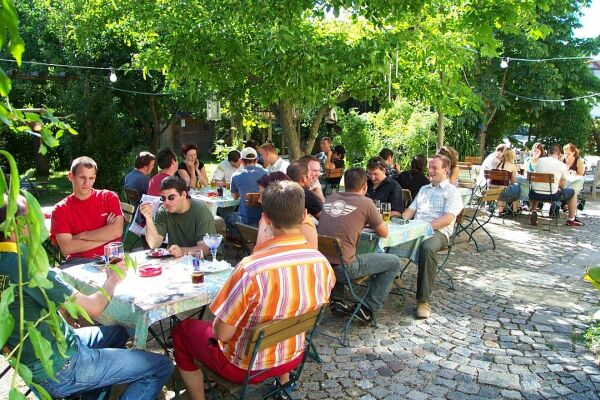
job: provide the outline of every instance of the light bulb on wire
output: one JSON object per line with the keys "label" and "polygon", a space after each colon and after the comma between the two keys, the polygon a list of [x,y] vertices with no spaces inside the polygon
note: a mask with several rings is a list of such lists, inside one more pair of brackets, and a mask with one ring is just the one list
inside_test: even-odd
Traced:
{"label": "light bulb on wire", "polygon": [[565,105],[565,101],[562,101],[561,104],[562,107],[566,106]]}
{"label": "light bulb on wire", "polygon": [[117,76],[115,72],[114,68],[111,68],[110,70],[109,81],[113,83],[117,81]]}
{"label": "light bulb on wire", "polygon": [[500,66],[503,70],[504,69],[508,68],[508,64],[510,59],[509,57],[505,57],[507,58],[503,58],[500,64]]}

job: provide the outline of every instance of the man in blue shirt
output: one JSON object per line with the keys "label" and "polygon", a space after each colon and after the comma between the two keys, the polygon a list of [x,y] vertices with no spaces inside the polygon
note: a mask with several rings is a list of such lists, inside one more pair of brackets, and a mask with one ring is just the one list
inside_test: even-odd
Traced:
{"label": "man in blue shirt", "polygon": [[137,190],[140,196],[147,193],[148,184],[150,180],[150,176],[155,164],[155,156],[149,152],[143,151],[138,154],[134,163],[135,168],[126,175],[124,181],[124,187]]}
{"label": "man in blue shirt", "polygon": [[240,203],[238,211],[226,216],[226,220],[227,230],[234,236],[240,236],[235,227],[235,222],[240,222],[250,225],[257,226],[262,213],[262,208],[258,207],[246,206],[245,198],[247,193],[259,193],[257,181],[268,172],[261,167],[256,165],[257,157],[257,153],[255,149],[247,147],[241,151],[242,167],[231,176],[231,193],[234,198],[240,199]]}

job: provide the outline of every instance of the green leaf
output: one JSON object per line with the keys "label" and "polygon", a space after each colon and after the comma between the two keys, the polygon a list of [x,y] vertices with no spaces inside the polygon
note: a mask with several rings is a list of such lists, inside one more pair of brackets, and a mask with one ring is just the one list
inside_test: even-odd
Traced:
{"label": "green leaf", "polygon": [[0,95],[6,97],[9,93],[11,89],[11,81],[2,69],[0,69]]}
{"label": "green leaf", "polygon": [[31,322],[27,322],[26,327],[29,334],[29,338],[31,343],[34,350],[35,355],[41,363],[46,373],[52,378],[54,378],[54,372],[52,368],[51,358],[53,355],[53,353],[50,342],[42,336],[35,326]]}
{"label": "green leaf", "polygon": [[15,322],[13,317],[10,312],[8,308],[10,304],[14,302],[14,285],[10,285],[10,286],[3,288],[0,298],[0,321],[3,321],[0,325],[0,348],[4,347],[14,328]]}
{"label": "green leaf", "polygon": [[72,318],[77,319],[80,315],[87,321],[91,324],[94,324],[87,311],[80,305],[76,303],[75,298],[73,298],[68,301],[64,303],[62,307],[67,311]]}
{"label": "green leaf", "polygon": [[32,371],[25,365],[21,363],[20,362],[18,366],[15,364],[17,363],[17,359],[13,357],[11,357],[8,361],[11,366],[17,371],[20,377],[24,380],[26,384],[30,385],[32,381]]}
{"label": "green leaf", "polygon": [[27,399],[18,389],[13,387],[13,388],[10,389],[8,400],[27,400]]}
{"label": "green leaf", "polygon": [[34,382],[32,382],[31,385],[36,390],[38,394],[42,396],[42,400],[53,400],[52,398],[45,389],[38,384]]}

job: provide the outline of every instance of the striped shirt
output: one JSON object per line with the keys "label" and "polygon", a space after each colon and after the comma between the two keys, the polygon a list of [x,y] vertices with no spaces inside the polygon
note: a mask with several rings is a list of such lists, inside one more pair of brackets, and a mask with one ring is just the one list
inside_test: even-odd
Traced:
{"label": "striped shirt", "polygon": [[[231,363],[242,369],[248,369],[250,356],[245,354],[251,331],[257,324],[276,319],[283,319],[303,314],[328,302],[330,293],[335,281],[335,275],[330,265],[324,256],[316,250],[310,248],[302,235],[286,235],[276,237],[255,247],[254,254],[245,258],[240,262],[217,295],[210,307],[211,312],[226,324],[237,328],[231,340],[225,343],[219,342],[222,351]],[[286,363],[301,355],[304,348],[304,334],[300,334],[258,353],[252,370],[272,368]]]}
{"label": "striped shirt", "polygon": [[[459,189],[455,186],[451,184],[449,180],[446,179],[436,186],[429,184],[421,187],[414,201],[408,207],[416,211],[414,218],[416,220],[422,220],[430,223],[434,220],[439,218],[446,213],[450,213],[456,217],[460,213],[463,208],[462,200]],[[442,233],[449,239],[454,229],[455,217],[451,224],[441,228],[438,230]]]}

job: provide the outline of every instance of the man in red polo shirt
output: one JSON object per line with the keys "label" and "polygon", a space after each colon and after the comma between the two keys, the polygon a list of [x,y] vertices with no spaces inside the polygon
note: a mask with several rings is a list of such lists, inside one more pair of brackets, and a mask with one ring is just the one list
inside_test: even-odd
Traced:
{"label": "man in red polo shirt", "polygon": [[52,214],[51,229],[51,236],[57,243],[63,254],[67,256],[67,265],[73,265],[103,254],[105,244],[114,241],[120,241],[123,229],[124,220],[118,196],[113,191],[93,189],[97,171],[97,165],[93,159],[84,156],[76,159],[72,162],[68,177],[73,187],[73,193],[62,200],[57,204]]}

